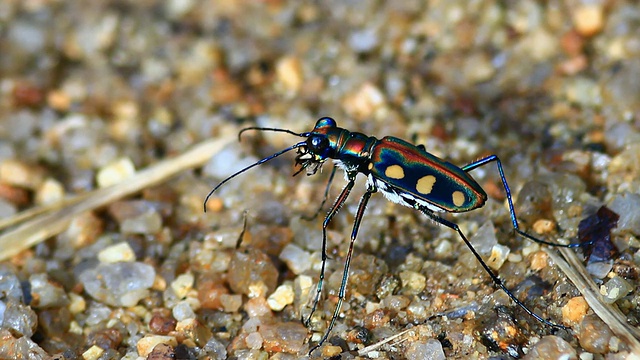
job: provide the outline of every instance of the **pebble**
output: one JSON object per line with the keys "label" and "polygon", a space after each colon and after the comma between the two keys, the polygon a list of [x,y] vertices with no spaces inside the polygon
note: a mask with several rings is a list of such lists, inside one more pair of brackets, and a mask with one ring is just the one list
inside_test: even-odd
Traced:
{"label": "pebble", "polygon": [[[600,164],[600,167],[611,170],[613,173],[617,173],[630,170],[633,171],[638,168],[634,166],[630,167],[628,160],[635,160],[634,156],[637,152],[637,148],[633,149],[634,148],[633,144],[636,144],[640,135],[627,123],[621,122],[610,125],[612,126],[604,133],[604,142],[606,146],[612,148],[616,156],[608,156],[608,163],[605,161],[601,161],[605,164]],[[631,152],[627,152],[624,150],[629,150],[628,145],[630,148]]]}
{"label": "pebble", "polygon": [[522,255],[520,254],[515,253],[511,253],[507,256],[507,260],[512,263],[517,263],[522,261],[523,259]]}
{"label": "pebble", "polygon": [[446,358],[442,345],[439,340],[433,339],[428,339],[430,340],[411,342],[406,350],[406,359],[411,360],[433,359],[434,360],[445,360]]}
{"label": "pebble", "polygon": [[167,344],[159,344],[154,347],[152,351],[147,355],[146,360],[171,360],[179,358],[173,348],[173,347]]}
{"label": "pebble", "polygon": [[124,221],[129,219],[138,217],[150,211],[158,211],[158,203],[152,201],[140,200],[124,200],[115,202],[109,205],[108,210],[109,214],[120,224]]}
{"label": "pebble", "polygon": [[559,40],[544,28],[536,28],[520,40],[519,47],[523,52],[537,61],[543,62],[549,59],[558,53],[559,49]]}
{"label": "pebble", "polygon": [[573,22],[577,32],[581,35],[586,37],[590,37],[596,34],[602,30],[605,21],[603,4],[596,2],[588,2],[577,7],[573,12]]}
{"label": "pebble", "polygon": [[497,244],[497,238],[495,234],[496,230],[492,221],[488,221],[478,228],[478,229],[469,239],[472,244],[478,253],[484,257],[485,256],[490,255],[493,249]]}
{"label": "pebble", "polygon": [[172,0],[166,2],[164,8],[167,12],[170,17],[175,20],[178,20],[192,11],[194,6],[196,2],[192,0]]}
{"label": "pebble", "polygon": [[267,298],[267,302],[270,308],[274,311],[279,311],[283,310],[285,306],[293,303],[294,299],[293,285],[284,283],[286,284],[281,285]]}
{"label": "pebble", "polygon": [[163,335],[167,335],[171,332],[175,330],[177,322],[174,318],[168,316],[164,316],[159,314],[155,314],[149,322],[149,328],[154,334]]}
{"label": "pebble", "polygon": [[84,286],[85,291],[95,299],[108,305],[129,307],[137,304],[139,300],[149,295],[149,289],[154,284],[155,276],[155,269],[151,266],[147,264],[138,262],[120,262],[111,264],[100,264],[95,268],[86,270],[80,274],[79,279]]}
{"label": "pebble", "polygon": [[258,297],[254,298],[248,300],[244,305],[244,309],[247,313],[250,318],[252,318],[270,315],[271,314],[271,310],[265,298]]}
{"label": "pebble", "polygon": [[611,271],[613,267],[613,261],[609,261],[607,262],[597,262],[587,263],[586,268],[587,272],[593,276],[598,279],[604,279]]}
{"label": "pebble", "polygon": [[41,185],[44,180],[43,172],[32,166],[22,161],[9,159],[0,162],[0,183],[3,183],[16,186],[22,188],[33,190],[37,189]]}
{"label": "pebble", "polygon": [[620,231],[626,230],[636,234],[640,234],[640,210],[640,194],[634,193],[629,193],[625,192],[616,196],[608,206],[611,210],[620,216],[617,223],[617,229]]}
{"label": "pebble", "polygon": [[0,329],[0,359],[25,360],[47,360],[51,358],[40,346],[30,339],[30,336],[23,336],[16,338],[12,335],[8,329]]}
{"label": "pebble", "polygon": [[[241,228],[225,228],[218,231],[207,233],[204,238],[204,244],[203,244],[206,249],[220,250],[231,249],[235,249],[237,244],[239,235],[242,231]],[[250,235],[250,232],[245,232],[245,236]],[[223,268],[223,272],[228,268]]]}
{"label": "pebble", "polygon": [[412,271],[404,271],[399,274],[400,279],[402,283],[402,292],[409,295],[414,294],[412,295],[418,294],[423,291],[426,286],[426,277],[419,273]]}
{"label": "pebble", "polygon": [[106,165],[97,171],[96,182],[99,188],[105,188],[114,185],[132,177],[136,173],[135,166],[130,158],[120,158]]}
{"label": "pebble", "polygon": [[242,330],[247,333],[249,333],[256,332],[261,324],[262,326],[263,319],[260,317],[250,317],[242,326]]}
{"label": "pebble", "polygon": [[359,53],[365,53],[373,50],[377,45],[380,39],[373,28],[366,28],[362,30],[356,31],[349,35],[348,42],[350,47],[355,51]]}
{"label": "pebble", "polygon": [[355,326],[345,334],[345,341],[359,344],[363,344],[370,339],[370,334],[369,330],[361,326]]}
{"label": "pebble", "polygon": [[581,296],[577,296],[570,299],[562,308],[563,322],[570,324],[573,323],[579,323],[584,317],[588,311],[589,307],[585,299]]}
{"label": "pebble", "polygon": [[71,313],[71,314],[75,315],[81,313],[83,313],[86,309],[86,300],[81,296],[72,292],[68,293],[70,301],[68,308]]}
{"label": "pebble", "polygon": [[177,276],[174,281],[172,281],[170,285],[176,296],[180,299],[185,298],[189,292],[193,289],[194,281],[195,281],[193,273],[189,272]]}
{"label": "pebble", "polygon": [[[361,254],[354,258],[351,263],[349,279],[355,291],[363,295],[373,294],[377,291],[379,282],[383,274],[388,272],[388,267],[384,261],[369,254]],[[333,286],[335,283],[337,289],[342,280],[341,278],[342,272],[334,272],[329,280],[329,286]]]}
{"label": "pebble", "polygon": [[428,315],[427,308],[428,310],[427,302],[419,301],[415,301],[410,304],[407,308],[407,313],[410,318],[419,321],[425,321]]}
{"label": "pebble", "polygon": [[13,272],[7,267],[0,265],[0,294],[2,294],[2,301],[13,300],[20,302],[22,302],[23,297],[23,293],[22,286],[19,279],[14,272]]}
{"label": "pebble", "polygon": [[220,294],[220,302],[223,310],[228,313],[235,313],[241,308],[242,304],[242,295],[236,294],[231,295],[229,294]]}
{"label": "pebble", "polygon": [[145,336],[137,342],[137,350],[139,355],[145,357],[149,355],[155,347],[159,344],[165,344],[174,347],[178,345],[176,338],[172,336],[152,335]]}
{"label": "pebble", "polygon": [[587,68],[589,64],[586,56],[582,55],[578,55],[571,58],[562,63],[559,68],[561,72],[565,75],[575,76]]}
{"label": "pebble", "polygon": [[6,329],[11,330],[12,333],[18,336],[23,336],[29,338],[33,335],[36,330],[37,322],[37,315],[30,307],[12,300],[5,303],[6,307],[4,313],[2,324],[2,329]]}
{"label": "pebble", "polygon": [[276,287],[279,273],[268,256],[258,249],[250,248],[243,252],[237,251],[234,255],[231,261],[228,273],[228,279],[229,285],[234,292],[244,294],[250,297],[265,297],[274,291]]}
{"label": "pebble", "polygon": [[409,298],[405,296],[401,295],[391,295],[386,297],[382,301],[382,306],[387,309],[396,312],[398,312],[406,308],[411,302]]}
{"label": "pebble", "polygon": [[59,90],[53,90],[48,92],[47,97],[47,104],[56,110],[66,112],[69,108],[71,104],[71,99],[68,94],[63,91]]}
{"label": "pebble", "polygon": [[35,194],[35,202],[40,205],[51,204],[60,201],[64,198],[65,193],[64,186],[60,182],[55,179],[51,178],[47,178],[37,187]]}
{"label": "pebble", "polygon": [[615,276],[608,280],[605,284],[600,287],[600,294],[603,295],[603,299],[605,303],[612,304],[618,300],[624,297],[628,294],[634,289],[632,285],[626,280],[619,276]]}
{"label": "pebble", "polygon": [[31,292],[32,300],[30,305],[36,308],[46,308],[67,306],[69,303],[69,298],[64,289],[58,284],[51,281],[46,274],[34,274],[29,277],[29,281],[31,285]]}
{"label": "pebble", "polygon": [[212,359],[218,360],[222,360],[227,359],[227,353],[226,346],[219,341],[216,337],[212,337],[205,345],[203,348]]}
{"label": "pebble", "polygon": [[107,264],[119,262],[132,262],[136,260],[135,254],[129,243],[125,242],[121,242],[110,246],[100,251],[97,256],[98,260],[102,263]]}
{"label": "pebble", "polygon": [[136,136],[139,132],[140,126],[138,120],[140,111],[138,102],[131,100],[122,100],[118,99],[112,103],[113,120],[108,125],[108,129],[109,135],[113,136],[116,140],[125,141],[130,141],[136,139]]}
{"label": "pebble", "polygon": [[314,284],[313,279],[309,276],[303,275],[299,275],[294,281],[293,287],[295,296],[295,298],[300,300],[301,303],[306,303],[311,295],[311,290]]}
{"label": "pebble", "polygon": [[578,56],[582,54],[584,47],[585,42],[583,37],[579,35],[576,31],[567,31],[561,38],[561,45],[564,52],[571,56]]}
{"label": "pebble", "polygon": [[[294,234],[295,242],[303,248],[307,250],[316,252],[321,249],[321,241],[317,240],[322,238],[321,231],[319,227],[313,226],[314,227],[309,226],[309,222],[299,217],[293,217],[290,221],[289,225]],[[314,257],[311,259],[315,261]]]}
{"label": "pebble", "polygon": [[200,301],[202,308],[206,309],[221,310],[223,307],[221,301],[221,295],[229,293],[229,290],[224,285],[221,280],[211,279],[207,279],[209,280],[199,281],[197,285],[198,300]]}
{"label": "pebble", "polygon": [[218,212],[222,211],[224,207],[224,203],[222,199],[217,197],[212,197],[214,198],[210,198],[206,205],[207,212],[217,213]]}
{"label": "pebble", "polygon": [[595,315],[586,315],[580,324],[580,330],[578,336],[579,343],[586,351],[597,354],[603,354],[608,352],[610,340],[613,335],[607,325]]}
{"label": "pebble", "polygon": [[195,313],[187,301],[181,301],[176,304],[172,310],[172,314],[175,319],[180,322],[181,321],[189,319],[193,319],[196,317]]}
{"label": "pebble", "polygon": [[263,339],[264,350],[270,352],[282,352],[294,354],[300,353],[307,338],[308,333],[306,328],[298,321],[294,322],[287,322],[270,325],[271,324],[263,324],[258,330]]}
{"label": "pebble", "polygon": [[445,259],[450,256],[450,255],[453,250],[453,246],[451,242],[447,240],[443,240],[438,243],[438,244],[434,250],[434,254],[437,259]]}
{"label": "pebble", "polygon": [[522,329],[516,325],[516,321],[508,309],[498,309],[498,311],[492,311],[486,314],[479,314],[481,317],[477,327],[483,342],[491,349],[501,351],[513,357],[518,357],[522,352],[522,348],[526,342]]}
{"label": "pebble", "polygon": [[165,291],[167,288],[166,280],[161,276],[157,274],[155,275],[153,286],[152,284],[152,289],[158,291]]}
{"label": "pebble", "polygon": [[96,360],[100,358],[104,352],[105,351],[101,348],[95,345],[94,345],[89,348],[89,349],[82,353],[82,358],[85,360]]}
{"label": "pebble", "polygon": [[539,219],[533,224],[532,228],[535,233],[540,234],[542,235],[551,233],[555,231],[556,227],[556,225],[554,221],[546,219]]}
{"label": "pebble", "polygon": [[548,263],[548,256],[545,252],[541,251],[536,251],[531,257],[531,269],[534,271],[539,271],[547,267]]}
{"label": "pebble", "polygon": [[[375,310],[368,312],[363,321],[364,327],[368,329],[382,328],[388,325],[391,320],[390,313],[380,308],[376,308]],[[370,309],[376,307],[370,307],[369,311]]]}
{"label": "pebble", "polygon": [[461,71],[467,83],[471,84],[475,84],[490,80],[495,74],[496,70],[492,63],[490,58],[484,54],[471,54],[465,61]]}
{"label": "pebble", "polygon": [[263,343],[263,339],[259,332],[252,332],[246,336],[245,340],[247,347],[251,349],[258,350],[262,348]]}
{"label": "pebble", "polygon": [[301,61],[296,56],[287,56],[278,60],[276,64],[276,74],[278,79],[287,91],[294,93],[299,92],[304,80]]}
{"label": "pebble", "polygon": [[535,344],[523,358],[523,360],[539,360],[546,359],[550,360],[555,359],[577,360],[578,359],[576,351],[568,342],[557,336],[549,335],[541,338],[540,341]]}
{"label": "pebble", "polygon": [[288,243],[290,244],[285,245],[281,252],[279,256],[280,260],[284,261],[288,267],[294,274],[299,275],[310,269],[312,264],[311,255],[298,246],[292,243]]}
{"label": "pebble", "polygon": [[71,320],[71,315],[67,308],[63,307],[59,308],[50,308],[38,310],[38,330],[46,336],[60,336],[61,340],[70,340],[66,335],[67,329],[69,329]]}
{"label": "pebble", "polygon": [[109,349],[117,349],[122,343],[123,339],[123,335],[118,329],[112,328],[105,328],[107,329],[102,329],[92,332],[87,338],[87,343],[90,345],[96,345],[106,350]]}
{"label": "pebble", "polygon": [[248,200],[246,205],[256,214],[256,220],[262,223],[275,225],[262,233],[254,235],[256,244],[263,246],[263,251],[270,255],[277,255],[281,250],[282,246],[291,241],[293,234],[291,230],[284,226],[288,220],[290,210],[280,201],[273,199],[274,194],[270,192],[264,192],[259,196]]}
{"label": "pebble", "polygon": [[507,259],[511,251],[509,247],[499,244],[495,244],[492,249],[490,257],[485,260],[488,266],[495,270],[499,270]]}
{"label": "pebble", "polygon": [[347,96],[343,101],[342,105],[345,111],[348,115],[358,119],[363,119],[372,117],[375,111],[384,105],[386,101],[384,94],[376,85],[370,82],[366,82],[353,93]]}
{"label": "pebble", "polygon": [[232,143],[214,155],[205,165],[202,169],[204,175],[217,179],[223,179],[244,168],[251,165],[260,159],[259,158],[244,155],[238,143]]}
{"label": "pebble", "polygon": [[78,249],[93,243],[103,231],[103,221],[92,212],[85,212],[73,218],[67,229],[58,236],[58,240],[61,246],[69,247],[72,251]]}
{"label": "pebble", "polygon": [[336,357],[342,353],[342,349],[340,346],[330,345],[332,344],[327,344],[322,347],[322,357],[326,359],[332,358]]}
{"label": "pebble", "polygon": [[565,89],[565,95],[569,101],[584,106],[597,106],[601,105],[602,99],[601,89],[598,83],[592,80],[579,77],[577,77],[568,83]]}
{"label": "pebble", "polygon": [[212,334],[211,330],[206,326],[205,326],[196,319],[192,318],[183,320],[177,323],[176,327],[176,331],[182,334],[195,342],[197,346],[201,347],[205,345],[207,341],[211,338]]}
{"label": "pebble", "polygon": [[68,332],[70,334],[79,335],[83,335],[83,329],[78,322],[74,321],[72,321],[69,323],[69,327]]}
{"label": "pebble", "polygon": [[17,213],[17,208],[18,206],[27,204],[29,201],[29,197],[27,191],[23,189],[8,185],[0,183],[0,215],[2,215],[2,218],[7,218]]}
{"label": "pebble", "polygon": [[126,234],[154,234],[160,232],[163,224],[161,215],[156,211],[151,209],[135,217],[123,220],[120,225],[120,230]]}
{"label": "pebble", "polygon": [[86,313],[86,320],[87,324],[91,326],[96,325],[102,322],[105,322],[111,317],[112,311],[109,307],[103,304],[95,302],[92,302],[89,307]]}
{"label": "pebble", "polygon": [[395,293],[399,287],[400,287],[401,283],[400,279],[396,276],[388,274],[383,276],[380,282],[377,287],[376,291],[376,295],[379,299],[383,299]]}

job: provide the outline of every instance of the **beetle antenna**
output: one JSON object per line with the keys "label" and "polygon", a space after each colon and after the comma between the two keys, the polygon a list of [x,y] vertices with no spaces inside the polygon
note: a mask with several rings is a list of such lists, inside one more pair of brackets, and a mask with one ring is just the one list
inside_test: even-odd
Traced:
{"label": "beetle antenna", "polygon": [[301,137],[307,137],[311,134],[309,132],[299,133],[294,132],[290,130],[284,129],[275,128],[259,127],[249,127],[242,129],[238,134],[238,139],[240,142],[242,134],[246,131],[252,130],[263,131],[282,132]]}
{"label": "beetle antenna", "polygon": [[[299,142],[287,148],[267,157],[260,160],[255,163],[244,168],[231,175],[222,181],[209,192],[204,201],[204,212],[208,211],[206,205],[209,199],[217,189],[230,180],[254,167],[258,166],[283,154],[287,152],[300,147],[306,145],[306,142]],[[298,135],[302,136],[302,134],[298,134],[291,132],[295,135]],[[246,129],[251,129],[250,127]],[[280,130],[286,132],[288,131]]]}

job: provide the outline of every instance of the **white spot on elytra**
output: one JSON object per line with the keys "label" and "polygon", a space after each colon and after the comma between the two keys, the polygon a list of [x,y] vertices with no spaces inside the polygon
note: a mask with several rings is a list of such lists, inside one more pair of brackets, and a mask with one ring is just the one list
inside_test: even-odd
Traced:
{"label": "white spot on elytra", "polygon": [[431,192],[436,181],[436,180],[435,176],[431,175],[427,175],[419,179],[416,184],[416,190],[421,193],[426,195],[430,193],[432,193]]}
{"label": "white spot on elytra", "polygon": [[460,191],[454,191],[452,195],[452,198],[454,205],[459,207],[463,205],[465,202],[465,198],[464,194]]}
{"label": "white spot on elytra", "polygon": [[404,171],[402,167],[398,165],[392,165],[388,167],[387,167],[385,171],[385,175],[390,178],[397,179],[401,179],[405,177]]}

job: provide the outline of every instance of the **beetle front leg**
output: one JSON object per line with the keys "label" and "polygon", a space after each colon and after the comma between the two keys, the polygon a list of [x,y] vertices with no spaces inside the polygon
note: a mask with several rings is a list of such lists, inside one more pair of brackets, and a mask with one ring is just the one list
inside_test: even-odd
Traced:
{"label": "beetle front leg", "polygon": [[322,262],[320,275],[311,311],[306,321],[302,320],[305,326],[309,326],[312,317],[317,307],[320,297],[324,280],[327,257],[326,251],[327,249],[327,235],[326,233],[328,225],[332,219],[347,199],[355,183],[355,176],[349,179],[349,181],[338,197],[326,216],[323,222],[322,237]]}
{"label": "beetle front leg", "polygon": [[335,324],[340,312],[341,307],[346,295],[346,287],[348,280],[349,270],[356,238],[365,210],[371,195],[377,191],[374,187],[369,187],[361,199],[355,218],[348,252],[345,261],[343,272],[342,280],[339,292],[338,300],[330,323],[323,336],[320,340],[309,352],[310,354],[324,343],[327,339]]}

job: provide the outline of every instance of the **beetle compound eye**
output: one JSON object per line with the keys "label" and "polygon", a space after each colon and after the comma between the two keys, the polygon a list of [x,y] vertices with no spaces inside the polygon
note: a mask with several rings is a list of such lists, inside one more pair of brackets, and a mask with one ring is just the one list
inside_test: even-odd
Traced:
{"label": "beetle compound eye", "polygon": [[329,145],[329,143],[326,137],[322,136],[313,136],[309,138],[308,142],[308,146],[311,151],[318,154],[322,153]]}

